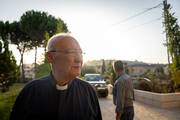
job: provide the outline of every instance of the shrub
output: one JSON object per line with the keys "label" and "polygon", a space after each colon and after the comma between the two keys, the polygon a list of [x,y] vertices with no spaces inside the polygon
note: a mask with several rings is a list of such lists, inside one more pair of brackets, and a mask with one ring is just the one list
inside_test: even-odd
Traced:
{"label": "shrub", "polygon": [[8,41],[0,41],[0,67],[1,65],[0,70],[0,89],[2,92],[6,92],[13,83],[17,82],[17,81],[19,77],[19,68],[16,63],[16,61],[11,51],[9,51],[8,45]]}
{"label": "shrub", "polygon": [[47,62],[46,62],[42,64],[37,67],[36,72],[35,79],[36,77],[36,79],[50,74],[51,69],[50,68],[50,64]]}
{"label": "shrub", "polygon": [[142,80],[140,81],[133,86],[135,86],[135,90],[136,89],[147,91],[152,91],[152,84],[144,80]]}

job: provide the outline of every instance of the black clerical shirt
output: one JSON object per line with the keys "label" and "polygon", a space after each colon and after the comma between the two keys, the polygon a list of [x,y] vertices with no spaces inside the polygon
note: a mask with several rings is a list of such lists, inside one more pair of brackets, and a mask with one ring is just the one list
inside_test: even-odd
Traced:
{"label": "black clerical shirt", "polygon": [[53,75],[51,75],[35,80],[26,85],[20,93],[14,105],[10,118],[10,120],[102,120],[98,99],[94,90],[90,84],[84,81],[77,78],[76,78],[69,83],[67,90],[58,90],[57,91],[55,82],[52,76]]}

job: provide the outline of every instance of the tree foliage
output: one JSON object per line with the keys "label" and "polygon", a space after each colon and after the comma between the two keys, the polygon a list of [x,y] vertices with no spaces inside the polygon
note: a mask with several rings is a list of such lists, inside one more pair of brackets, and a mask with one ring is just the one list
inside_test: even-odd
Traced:
{"label": "tree foliage", "polygon": [[174,16],[175,13],[171,13],[170,11],[171,9],[170,4],[163,3],[165,4],[164,11],[164,19],[163,23],[165,27],[165,30],[167,38],[166,38],[167,40],[165,45],[167,46],[169,54],[170,54],[171,60],[170,60],[171,65],[170,69],[172,74],[172,79],[175,83],[175,86],[178,87],[178,85],[180,90],[180,28],[177,21],[177,17],[176,19]]}
{"label": "tree foliage", "polygon": [[[10,50],[8,50],[8,42],[10,41],[11,43],[16,45],[19,52],[21,56],[20,65],[22,72],[22,78],[24,79],[23,58],[24,52],[33,48],[35,48],[35,69],[36,67],[37,48],[39,47],[43,47],[46,48],[47,44],[50,37],[57,33],[64,32],[68,32],[68,30],[67,26],[64,22],[64,21],[59,18],[58,19],[51,15],[48,15],[48,13],[39,11],[30,10],[30,11],[25,12],[21,17],[19,22],[15,21],[10,24],[8,21],[4,23],[5,22],[0,21],[0,41],[2,38],[1,45],[1,55],[4,54],[5,54],[9,57],[10,61],[15,64],[15,60],[12,56],[11,58],[12,54],[11,52],[6,52]],[[3,59],[6,59],[4,57],[1,61],[1,63]],[[45,50],[46,53],[46,49],[45,48]],[[10,63],[10,62],[8,63],[9,65]]]}
{"label": "tree foliage", "polygon": [[19,74],[19,69],[17,65],[16,66],[16,61],[11,51],[9,51],[9,44],[7,40],[8,40],[9,32],[9,22],[6,22],[4,25],[2,21],[0,23],[0,67],[1,65],[0,70],[0,90],[3,92],[7,91],[10,85],[11,85],[18,80]]}
{"label": "tree foliage", "polygon": [[20,82],[24,82],[25,80],[24,69],[23,60],[24,52],[26,52],[28,50],[32,49],[31,40],[29,36],[20,29],[20,25],[19,22],[14,21],[14,22],[10,24],[10,39],[11,43],[16,45],[18,50],[20,54],[20,62],[21,74],[22,72]]}
{"label": "tree foliage", "polygon": [[57,26],[56,33],[61,33],[62,32],[66,33],[69,32],[67,26],[64,22],[64,21],[59,18],[58,21]]}
{"label": "tree foliage", "polygon": [[5,23],[2,21],[0,21],[0,35],[1,39],[5,41],[6,40],[8,40],[9,34],[9,21],[6,21]]}
{"label": "tree foliage", "polygon": [[94,67],[93,66],[83,65],[83,66],[81,70],[81,76],[84,76],[86,74],[96,73],[96,71]]}
{"label": "tree foliage", "polygon": [[38,11],[30,10],[32,11],[28,11],[23,14],[20,19],[21,30],[25,32],[27,34],[28,34],[32,41],[32,45],[37,47],[41,45],[43,40],[44,40],[44,36],[47,29],[48,22],[47,19],[47,13]]}
{"label": "tree foliage", "polygon": [[32,40],[31,45],[35,47],[35,68],[36,70],[36,65],[37,51],[37,47],[40,47],[43,43],[44,38],[45,40],[45,33],[46,31],[52,29],[49,26],[49,24],[53,24],[50,22],[48,24],[48,16],[46,12],[43,12],[31,10],[32,11],[28,11],[23,14],[20,19],[20,26],[21,30],[25,32],[30,38]]}
{"label": "tree foliage", "polygon": [[102,65],[101,72],[103,75],[106,71],[105,61],[106,60],[102,59]]}
{"label": "tree foliage", "polygon": [[111,76],[111,84],[114,85],[116,77],[116,75],[114,71],[113,66],[112,64],[109,64],[108,68],[108,72]]}
{"label": "tree foliage", "polygon": [[26,12],[22,15],[20,20],[21,30],[25,32],[30,38],[32,40],[31,45],[35,47],[35,70],[36,68],[36,63],[37,51],[37,47],[43,46],[45,49],[46,52],[46,46],[48,42],[48,38],[52,36],[56,33],[63,32],[68,32],[67,26],[66,25],[63,20],[59,19],[57,19],[53,16],[52,15],[48,15],[48,13],[44,12],[31,10]]}

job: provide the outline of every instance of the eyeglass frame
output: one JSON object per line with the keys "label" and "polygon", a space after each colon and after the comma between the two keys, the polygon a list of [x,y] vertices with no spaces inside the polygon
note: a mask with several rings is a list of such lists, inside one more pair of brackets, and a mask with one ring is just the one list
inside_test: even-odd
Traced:
{"label": "eyeglass frame", "polygon": [[66,54],[77,54],[78,53],[82,55],[85,54],[85,53],[80,50],[51,50],[47,52],[60,52]]}

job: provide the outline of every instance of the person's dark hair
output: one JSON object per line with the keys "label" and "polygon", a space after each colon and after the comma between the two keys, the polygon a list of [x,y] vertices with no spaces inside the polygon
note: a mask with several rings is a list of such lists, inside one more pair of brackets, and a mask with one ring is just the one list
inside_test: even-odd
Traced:
{"label": "person's dark hair", "polygon": [[119,60],[117,61],[115,61],[114,64],[114,68],[117,72],[118,71],[124,70],[123,62]]}

